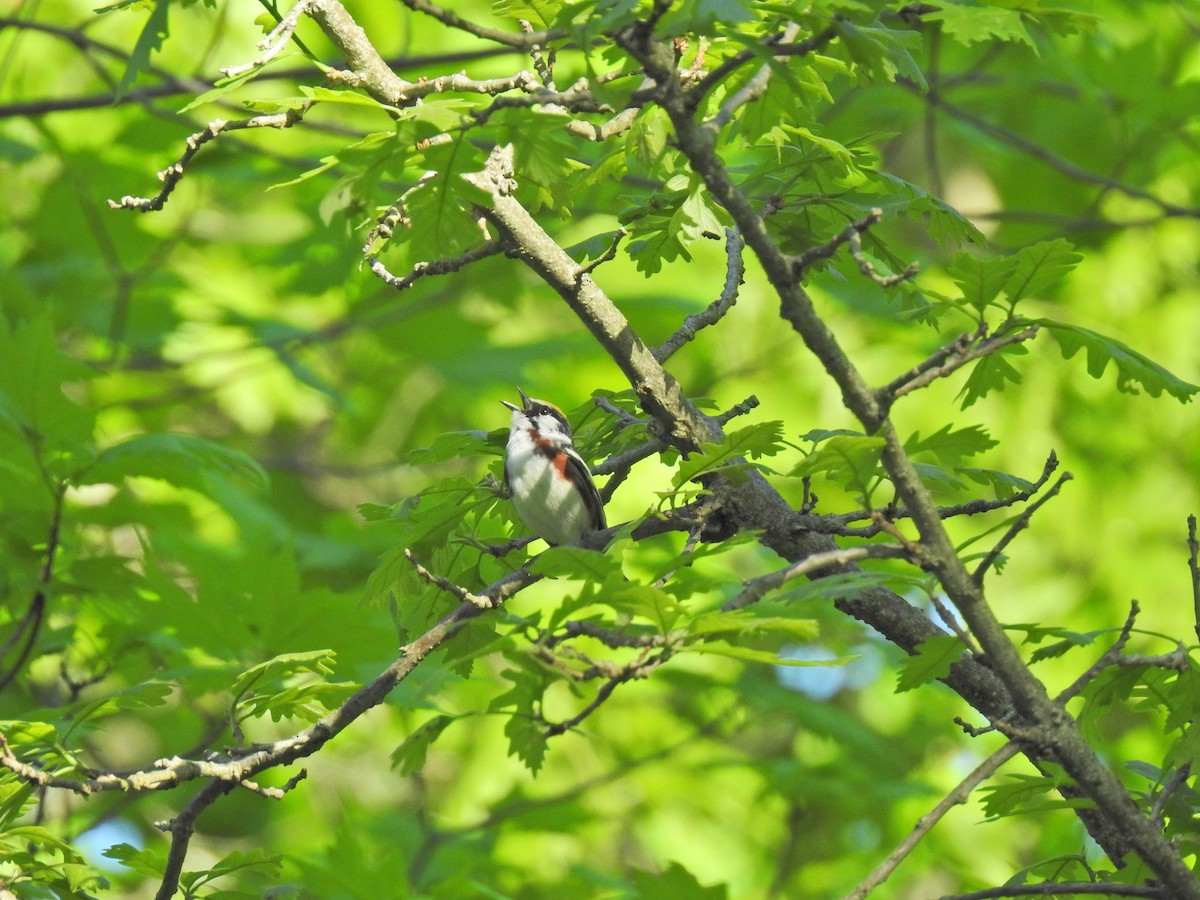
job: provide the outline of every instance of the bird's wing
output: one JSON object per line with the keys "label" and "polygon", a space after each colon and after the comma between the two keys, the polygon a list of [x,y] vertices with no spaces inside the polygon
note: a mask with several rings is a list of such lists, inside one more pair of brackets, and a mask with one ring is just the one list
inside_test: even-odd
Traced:
{"label": "bird's wing", "polygon": [[581,486],[581,494],[592,525],[592,530],[601,530],[607,527],[603,502],[593,480],[587,465],[576,452],[567,452],[567,474],[575,483]]}

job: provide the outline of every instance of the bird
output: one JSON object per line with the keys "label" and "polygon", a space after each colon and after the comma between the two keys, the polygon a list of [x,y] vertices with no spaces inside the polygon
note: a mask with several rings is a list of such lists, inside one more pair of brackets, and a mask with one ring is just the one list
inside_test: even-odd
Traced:
{"label": "bird", "polygon": [[508,401],[501,401],[512,413],[504,469],[505,481],[519,517],[533,533],[551,545],[571,544],[590,532],[602,530],[606,527],[606,518],[602,500],[586,464],[573,445],[571,428],[565,416],[559,408],[545,401],[530,397],[518,386],[522,404],[518,406]]}

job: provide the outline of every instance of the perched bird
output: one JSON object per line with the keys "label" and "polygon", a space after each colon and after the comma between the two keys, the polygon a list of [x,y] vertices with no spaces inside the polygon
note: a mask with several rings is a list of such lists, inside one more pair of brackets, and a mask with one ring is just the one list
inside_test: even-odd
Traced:
{"label": "perched bird", "polygon": [[505,478],[518,514],[527,527],[535,534],[553,545],[573,543],[583,535],[606,527],[603,503],[586,464],[574,448],[570,426],[561,410],[547,402],[529,397],[518,387],[522,402],[520,406],[501,400],[512,412],[505,464]]}

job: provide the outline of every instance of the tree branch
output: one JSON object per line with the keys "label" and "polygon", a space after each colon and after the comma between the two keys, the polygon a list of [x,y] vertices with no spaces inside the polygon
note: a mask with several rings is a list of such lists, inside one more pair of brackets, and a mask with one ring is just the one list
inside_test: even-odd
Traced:
{"label": "tree branch", "polygon": [[744,242],[736,228],[726,228],[726,251],[727,261],[725,282],[719,297],[702,311],[688,316],[681,327],[662,345],[653,351],[653,355],[660,363],[664,363],[681,347],[695,338],[699,331],[720,321],[736,302],[745,271],[742,253]]}
{"label": "tree branch", "polygon": [[270,127],[280,129],[291,127],[302,120],[310,104],[306,103],[282,113],[256,116],[249,119],[230,121],[215,118],[204,129],[189,136],[186,141],[186,150],[177,162],[156,174],[164,186],[154,198],[143,198],[127,195],[116,201],[109,199],[106,204],[112,209],[130,209],[145,212],[161,210],[183,176],[187,167],[203,145],[224,133],[250,128]]}

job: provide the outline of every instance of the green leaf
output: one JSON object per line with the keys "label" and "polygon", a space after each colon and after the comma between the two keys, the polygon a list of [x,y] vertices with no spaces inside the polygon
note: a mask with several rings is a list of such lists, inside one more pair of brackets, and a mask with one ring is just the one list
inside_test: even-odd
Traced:
{"label": "green leaf", "polygon": [[1045,803],[1041,798],[1065,784],[1069,784],[1069,779],[1059,776],[1053,778],[1043,775],[1012,774],[1008,776],[1009,784],[997,785],[987,785],[979,789],[983,799],[983,813],[986,818],[1001,818],[1021,812],[1050,809],[1081,809],[1082,807],[1066,800],[1060,803]]}
{"label": "green leaf", "polygon": [[894,82],[898,75],[913,81],[923,93],[928,87],[921,68],[912,55],[922,48],[922,40],[919,33],[912,31],[899,31],[876,25],[858,25],[847,19],[839,19],[835,22],[842,43],[850,57],[854,62],[861,81]]}
{"label": "green leaf", "polygon": [[662,873],[650,873],[633,868],[632,878],[637,890],[637,896],[643,900],[725,900],[729,895],[727,886],[723,884],[713,885],[702,885],[699,879],[678,862],[671,861]]}
{"label": "green leaf", "polygon": [[604,584],[615,578],[622,578],[622,567],[618,560],[598,551],[576,547],[563,546],[550,548],[538,555],[530,567],[533,573],[549,577],[562,577],[575,578],[597,584]]}
{"label": "green leaf", "polygon": [[81,455],[90,446],[94,424],[94,413],[72,402],[63,391],[64,384],[91,379],[93,371],[60,350],[56,339],[53,322],[48,314],[20,322],[10,329],[7,317],[0,315],[0,417],[0,426],[6,426],[15,434],[37,446],[41,452],[62,450]]}
{"label": "green leaf", "polygon": [[139,74],[149,70],[151,66],[151,54],[162,49],[163,42],[169,33],[168,20],[170,0],[155,0],[151,13],[130,54],[128,63],[120,81],[115,90],[114,102],[122,101],[133,86]]}
{"label": "green leaf", "polygon": [[509,755],[516,756],[535,776],[544,762],[547,745],[542,718],[536,713],[544,688],[543,681],[529,672],[519,669],[508,669],[501,674],[513,683],[513,688],[496,698],[488,705],[491,712],[505,711],[509,712],[504,731],[509,740]]}
{"label": "green leaf", "polygon": [[1016,266],[1005,285],[1008,302],[1011,307],[1025,297],[1041,294],[1061,280],[1082,261],[1083,255],[1077,252],[1069,241],[1060,238],[1024,247],[1012,257],[1016,262]]}
{"label": "green leaf", "polygon": [[944,4],[939,8],[923,16],[924,21],[941,21],[943,31],[964,45],[995,40],[1026,44],[1036,52],[1037,48],[1025,26],[1020,10],[977,5],[967,6],[952,4]]}
{"label": "green leaf", "polygon": [[1011,256],[997,259],[983,259],[966,252],[958,252],[952,259],[947,271],[954,279],[962,294],[962,299],[981,316],[1004,288],[1017,266],[1017,260]]}
{"label": "green leaf", "polygon": [[269,855],[262,847],[256,847],[248,851],[234,851],[225,856],[209,869],[196,872],[185,873],[181,880],[185,877],[190,878],[190,883],[193,888],[223,876],[244,871],[248,869],[259,870],[269,877],[277,877],[281,869],[282,855]]}
{"label": "green leaf", "polygon": [[870,496],[877,480],[882,474],[881,452],[885,440],[880,436],[844,435],[840,434],[823,440],[791,471],[791,475],[798,477],[820,474],[861,498],[864,506],[870,506]]}
{"label": "green leaf", "polygon": [[1046,319],[1034,320],[1038,326],[1047,330],[1055,338],[1065,359],[1070,359],[1081,349],[1086,350],[1088,375],[1098,379],[1103,375],[1109,362],[1115,363],[1117,373],[1117,387],[1122,392],[1136,394],[1138,385],[1151,396],[1157,397],[1164,391],[1181,402],[1187,402],[1199,391],[1200,387],[1182,380],[1164,368],[1122,342],[1082,327],[1062,323]]}
{"label": "green leaf", "polygon": [[528,20],[536,29],[545,29],[551,27],[562,9],[561,0],[494,0],[492,7],[492,13],[499,17],[515,20]]}
{"label": "green leaf", "polygon": [[449,724],[454,721],[456,717],[445,715],[437,715],[425,722],[412,732],[391,755],[392,768],[399,768],[401,775],[410,775],[420,771],[424,767],[428,750]]}
{"label": "green leaf", "polygon": [[673,477],[673,485],[677,488],[706,474],[728,466],[738,460],[748,457],[755,459],[776,454],[785,446],[782,441],[783,423],[779,421],[770,421],[747,426],[727,434],[719,444],[705,443],[699,452],[682,461]]}
{"label": "green leaf", "polygon": [[661,107],[655,105],[646,107],[639,111],[625,137],[625,152],[643,168],[652,171],[656,169],[666,150],[670,127],[669,117]]}
{"label": "green leaf", "polygon": [[281,654],[254,666],[238,676],[231,688],[235,700],[257,685],[279,681],[286,678],[305,673],[325,676],[333,673],[336,654],[332,649]]}
{"label": "green leaf", "polygon": [[978,484],[991,487],[997,499],[1006,499],[1017,493],[1027,492],[1033,490],[1033,483],[1023,478],[996,470],[968,467],[957,467],[956,472],[966,478]]}
{"label": "green leaf", "polygon": [[975,425],[953,431],[953,425],[945,425],[936,432],[923,439],[918,431],[905,442],[905,449],[913,459],[928,457],[948,466],[956,466],[962,459],[990,450],[998,445],[998,441],[994,440],[982,426]]}
{"label": "green leaf", "polygon": [[1014,343],[984,357],[975,363],[963,387],[957,396],[961,399],[961,407],[963,411],[993,391],[1000,391],[1009,384],[1020,384],[1022,380],[1020,372],[1008,361],[1007,357],[1028,354],[1028,349],[1021,343]]}
{"label": "green leaf", "polygon": [[156,681],[148,681],[130,687],[109,696],[85,702],[72,711],[70,725],[63,735],[63,741],[80,725],[90,720],[113,714],[120,711],[154,708],[163,706],[175,690],[175,686],[168,682]]}
{"label": "green leaf", "polygon": [[1088,646],[1102,635],[1111,633],[1111,629],[1103,629],[1082,633],[1059,627],[1035,625],[1010,625],[1005,628],[1025,632],[1024,643],[1038,645],[1050,637],[1060,638],[1057,642],[1041,647],[1031,655],[1029,660],[1031,664],[1045,659],[1058,657],[1075,647]]}
{"label": "green leaf", "polygon": [[683,2],[672,5],[671,11],[664,17],[658,28],[660,34],[672,35],[680,33],[710,31],[715,25],[732,26],[752,20],[754,17],[743,0],[683,0]]}
{"label": "green leaf", "polygon": [[914,653],[903,660],[900,665],[896,689],[897,693],[908,691],[926,683],[946,677],[952,665],[962,658],[965,649],[961,640],[955,635],[935,635],[928,638],[918,645]]}

